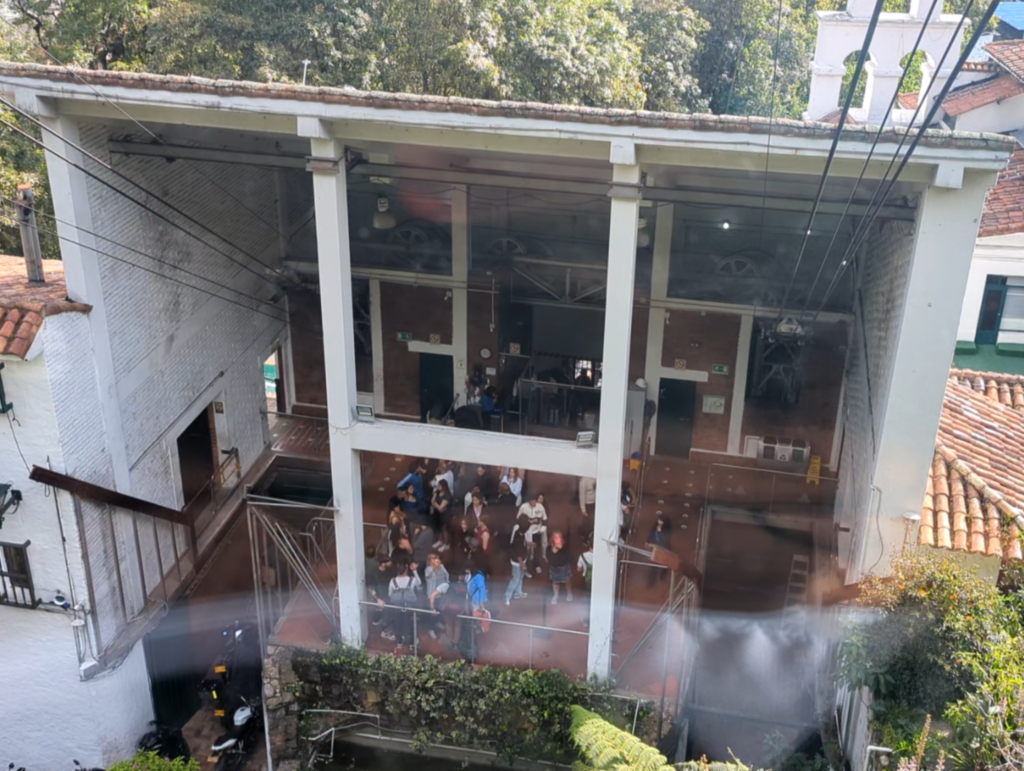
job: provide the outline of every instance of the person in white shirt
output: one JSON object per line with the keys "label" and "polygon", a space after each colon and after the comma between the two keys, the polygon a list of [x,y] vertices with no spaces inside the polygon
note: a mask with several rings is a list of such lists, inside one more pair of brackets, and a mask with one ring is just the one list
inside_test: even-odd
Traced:
{"label": "person in white shirt", "polygon": [[539,533],[541,537],[542,553],[546,555],[548,546],[547,525],[547,514],[543,503],[544,499],[543,495],[538,493],[531,496],[529,500],[520,507],[518,515],[526,517],[530,522],[530,526],[525,533],[525,537],[531,551],[531,560],[536,564],[537,572],[543,572],[538,560],[535,559],[536,545],[534,538]]}
{"label": "person in white shirt", "polygon": [[444,479],[448,484],[449,491],[455,491],[455,483],[454,474],[451,469],[449,461],[444,460],[440,460],[438,465],[437,472],[434,478],[431,482],[431,487],[436,488],[438,481]]}
{"label": "person in white shirt", "polygon": [[593,514],[596,500],[596,479],[592,477],[580,477],[578,487],[579,505],[581,513],[585,516],[589,516]]}
{"label": "person in white shirt", "polygon": [[522,495],[523,481],[516,468],[513,467],[508,469],[500,481],[508,485],[510,491],[516,498],[516,506],[522,506]]}

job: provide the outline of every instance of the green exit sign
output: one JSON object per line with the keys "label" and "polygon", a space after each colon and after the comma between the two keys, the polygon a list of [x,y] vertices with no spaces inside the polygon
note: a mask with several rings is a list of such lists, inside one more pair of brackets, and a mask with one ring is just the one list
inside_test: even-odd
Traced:
{"label": "green exit sign", "polygon": [[412,340],[412,336],[411,333],[405,332],[397,332],[396,336],[398,341],[408,342]]}
{"label": "green exit sign", "polygon": [[729,371],[728,365],[720,364],[714,364],[712,368],[712,373],[720,375],[728,375]]}

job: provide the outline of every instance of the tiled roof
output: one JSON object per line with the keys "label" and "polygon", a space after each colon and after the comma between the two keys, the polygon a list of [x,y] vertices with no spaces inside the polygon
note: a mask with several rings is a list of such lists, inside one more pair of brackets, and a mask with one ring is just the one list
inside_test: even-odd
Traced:
{"label": "tiled roof", "polygon": [[56,260],[44,260],[45,285],[30,285],[27,280],[24,259],[19,256],[0,256],[0,353],[25,358],[46,317],[65,312],[88,312],[92,307],[86,304],[69,301],[67,297],[63,262]]}
{"label": "tiled roof", "polygon": [[918,106],[920,92],[907,92],[898,95],[898,104],[899,108],[904,109],[916,110]]}
{"label": "tiled roof", "polygon": [[[818,119],[818,122],[834,125],[838,125],[839,118],[842,113],[842,108],[837,108]],[[856,125],[856,120],[848,113],[846,117],[844,125]]]}
{"label": "tiled roof", "polygon": [[984,49],[999,66],[1019,80],[1024,81],[1024,40],[1015,39],[993,42],[985,45]]}
{"label": "tiled roof", "polygon": [[[239,97],[268,100],[289,100],[387,110],[410,110],[514,119],[520,118],[617,126],[808,137],[832,137],[833,128],[819,122],[749,116],[692,114],[478,99],[427,95],[364,91],[348,87],[320,87],[278,82],[263,83],[123,71],[75,69],[28,63],[0,62],[0,78],[27,78],[55,83],[86,84],[88,88],[103,87],[210,95],[223,98]],[[1005,150],[1009,145],[1008,138],[1000,134],[928,129],[920,142],[925,146]],[[843,140],[853,142],[875,142],[878,129],[868,126],[852,126],[844,130]],[[888,136],[900,138],[902,129],[892,127]]]}
{"label": "tiled roof", "polygon": [[974,83],[951,92],[943,102],[942,108],[949,116],[956,116],[990,103],[998,102],[1024,93],[1024,85],[1016,76],[1002,74],[995,77]]}
{"label": "tiled roof", "polygon": [[919,543],[928,546],[1000,557],[1005,561],[1022,559],[1019,524],[1024,520],[1024,377],[953,370],[948,382],[932,466],[927,481],[919,532]]}
{"label": "tiled roof", "polygon": [[1019,148],[1011,155],[1005,169],[1000,172],[996,184],[989,190],[979,225],[978,237],[986,237],[1024,232],[1024,148]]}

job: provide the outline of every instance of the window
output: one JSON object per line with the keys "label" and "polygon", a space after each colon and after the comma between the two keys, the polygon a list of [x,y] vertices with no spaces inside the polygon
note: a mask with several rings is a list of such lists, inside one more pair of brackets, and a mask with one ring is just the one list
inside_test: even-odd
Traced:
{"label": "window", "polygon": [[975,340],[979,344],[993,344],[997,343],[1007,291],[1007,277],[989,275],[986,282]]}
{"label": "window", "polygon": [[38,605],[40,601],[35,597],[27,551],[30,541],[22,544],[6,543],[0,543],[0,605],[9,605],[32,608]]}

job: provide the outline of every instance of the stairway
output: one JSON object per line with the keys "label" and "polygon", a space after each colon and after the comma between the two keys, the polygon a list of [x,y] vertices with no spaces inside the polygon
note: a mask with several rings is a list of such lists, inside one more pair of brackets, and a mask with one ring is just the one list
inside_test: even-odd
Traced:
{"label": "stairway", "polygon": [[797,609],[807,603],[809,586],[810,560],[809,555],[793,554],[792,561],[787,587],[784,609],[788,611]]}

